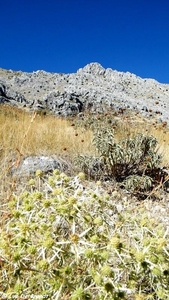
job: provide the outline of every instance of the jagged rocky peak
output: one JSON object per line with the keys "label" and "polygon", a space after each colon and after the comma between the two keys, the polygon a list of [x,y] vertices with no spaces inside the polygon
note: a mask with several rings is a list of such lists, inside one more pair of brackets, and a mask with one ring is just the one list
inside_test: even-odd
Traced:
{"label": "jagged rocky peak", "polygon": [[[77,72],[77,74],[83,75],[90,74],[96,77],[98,77],[104,75],[107,79],[118,82],[119,80],[122,84],[123,81],[128,81],[130,80],[137,81],[141,80],[142,81],[144,80],[140,77],[132,73],[128,72],[120,72],[116,70],[110,69],[112,68],[107,68],[105,69],[100,63],[94,62],[89,64],[88,64],[82,68],[80,68]],[[150,79],[151,81],[156,82],[155,80],[151,79]]]}
{"label": "jagged rocky peak", "polygon": [[77,71],[77,74],[82,73],[87,73],[95,75],[104,75],[105,71],[106,71],[102,66],[102,65],[96,62],[88,64],[85,67],[81,68]]}

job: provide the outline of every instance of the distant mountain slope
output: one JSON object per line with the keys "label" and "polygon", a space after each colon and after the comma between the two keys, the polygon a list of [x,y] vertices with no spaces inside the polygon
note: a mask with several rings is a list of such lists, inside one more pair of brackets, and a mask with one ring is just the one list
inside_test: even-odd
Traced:
{"label": "distant mountain slope", "polygon": [[88,108],[94,111],[106,110],[109,106],[112,109],[126,108],[133,109],[147,115],[154,114],[160,120],[167,121],[169,118],[169,84],[161,84],[153,79],[143,79],[135,75],[128,72],[125,73],[116,71],[109,68],[105,69],[98,63],[91,63],[80,69],[75,73],[69,74],[51,73],[43,71],[38,71],[31,73],[0,69],[0,103],[6,103],[30,109],[43,109],[51,112],[57,115],[67,116],[76,114]]}

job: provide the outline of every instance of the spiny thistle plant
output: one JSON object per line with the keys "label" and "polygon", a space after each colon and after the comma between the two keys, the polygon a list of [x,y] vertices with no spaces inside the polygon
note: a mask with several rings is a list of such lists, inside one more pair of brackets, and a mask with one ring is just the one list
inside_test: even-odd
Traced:
{"label": "spiny thistle plant", "polygon": [[138,207],[135,208],[135,214],[133,214],[128,201],[122,201],[122,207],[120,211],[116,208],[119,201],[119,194],[112,196],[107,195],[99,184],[93,184],[92,189],[85,187],[85,176],[82,172],[74,177],[70,177],[56,169],[51,176],[44,177],[42,172],[38,171],[35,178],[30,179],[27,185],[21,193],[13,195],[7,204],[1,206],[0,235],[0,299],[7,299],[62,299],[80,300],[85,299],[107,300],[112,299],[167,299],[169,288],[169,260],[168,231],[156,219],[152,219]]}

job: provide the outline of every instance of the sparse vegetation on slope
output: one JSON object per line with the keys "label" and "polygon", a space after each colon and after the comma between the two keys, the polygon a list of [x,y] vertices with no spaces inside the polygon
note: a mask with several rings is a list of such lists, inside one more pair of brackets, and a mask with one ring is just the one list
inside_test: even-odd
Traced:
{"label": "sparse vegetation on slope", "polygon": [[[169,290],[169,253],[168,242],[169,238],[167,226],[168,220],[168,194],[161,189],[156,190],[156,199],[161,201],[157,207],[151,196],[151,184],[155,184],[152,170],[157,170],[159,165],[163,166],[162,157],[157,150],[158,132],[167,131],[166,125],[152,125],[151,130],[157,133],[155,138],[151,133],[147,122],[139,130],[139,123],[134,123],[131,116],[119,116],[115,113],[110,115],[85,115],[71,119],[57,119],[52,116],[43,116],[27,114],[16,109],[1,106],[0,117],[1,170],[0,256],[0,297],[5,300],[12,299],[64,299],[79,300],[85,299],[112,300],[124,299],[129,300],[163,300],[167,299]],[[37,170],[36,175],[27,181],[17,182],[7,174],[13,163],[19,164],[23,156],[32,155],[60,155],[65,159],[69,159],[73,161],[75,154],[83,154],[87,168],[90,161],[98,181],[85,180],[86,175],[82,172],[76,174],[76,167],[72,172],[72,177],[56,169],[52,174],[44,175],[41,170]],[[141,203],[135,196],[135,183],[137,192],[143,192],[144,182],[140,183],[142,178],[147,180],[146,196],[147,200]],[[124,185],[122,190],[117,183],[118,179]],[[163,147],[167,150],[168,144],[167,137]],[[96,174],[99,161],[101,174]],[[130,182],[125,181],[127,177],[135,175],[139,177],[128,178]],[[96,164],[94,170],[93,161],[95,156]],[[91,143],[94,137],[95,146]],[[107,185],[112,188],[108,190]]]}

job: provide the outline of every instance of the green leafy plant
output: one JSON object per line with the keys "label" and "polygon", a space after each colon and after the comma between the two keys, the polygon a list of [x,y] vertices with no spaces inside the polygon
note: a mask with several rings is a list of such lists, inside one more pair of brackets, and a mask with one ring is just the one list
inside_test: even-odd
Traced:
{"label": "green leafy plant", "polygon": [[142,134],[138,134],[133,138],[128,138],[117,142],[114,137],[113,131],[105,127],[103,130],[95,132],[94,143],[98,151],[103,162],[107,169],[109,175],[114,177],[119,181],[128,176],[132,174],[138,174],[142,175],[153,169],[158,167],[161,161],[161,156],[156,152],[157,140],[151,136],[149,137]]}
{"label": "green leafy plant", "polygon": [[114,132],[111,127],[101,127],[103,128],[98,127],[95,129],[93,142],[97,150],[98,155],[94,157],[90,157],[90,165],[89,162],[89,158],[86,156],[79,156],[78,160],[79,160],[81,168],[88,174],[92,174],[90,170],[92,169],[95,174],[95,178],[105,178],[114,179],[118,182],[123,182],[123,186],[133,192],[136,191],[147,191],[160,182],[163,174],[159,166],[162,160],[162,156],[158,154],[157,147],[157,139],[152,136],[147,136],[143,134],[138,134],[134,137],[130,137],[117,141],[114,136]]}
{"label": "green leafy plant", "polygon": [[141,191],[145,191],[150,190],[150,189],[152,186],[152,181],[151,177],[144,175],[140,176],[136,175],[130,175],[132,176],[128,176],[124,181],[123,184],[126,189],[132,191],[130,192]]}

